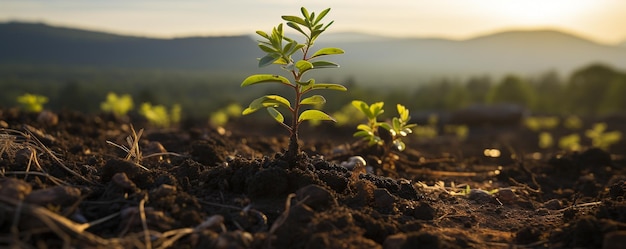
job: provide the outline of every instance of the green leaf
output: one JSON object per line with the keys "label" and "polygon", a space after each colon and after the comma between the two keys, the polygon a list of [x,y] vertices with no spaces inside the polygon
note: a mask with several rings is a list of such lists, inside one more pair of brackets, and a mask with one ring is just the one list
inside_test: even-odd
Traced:
{"label": "green leaf", "polygon": [[315,24],[319,23],[322,19],[322,18],[326,16],[327,14],[331,9],[332,8],[328,8],[324,10],[323,10],[315,20],[314,23]]}
{"label": "green leaf", "polygon": [[396,131],[401,131],[402,127],[402,125],[399,118],[395,117],[392,120],[393,129]]}
{"label": "green leaf", "polygon": [[354,100],[351,102],[353,106],[359,110],[364,114],[365,114],[368,119],[374,119],[375,117],[371,112],[369,106],[363,101],[358,100]]}
{"label": "green leaf", "polygon": [[334,119],[327,114],[321,111],[317,110],[306,110],[299,115],[298,122],[300,122],[306,120],[324,120],[335,121]]}
{"label": "green leaf", "polygon": [[369,126],[365,124],[360,124],[357,126],[357,130],[361,130],[371,132],[373,132],[372,128]]}
{"label": "green leaf", "polygon": [[278,51],[271,47],[266,45],[267,44],[261,43],[258,44],[258,45],[261,50],[267,53],[274,53],[278,52]]}
{"label": "green leaf", "polygon": [[283,106],[287,108],[291,108],[291,106],[290,102],[286,99],[280,96],[276,95],[267,95],[262,97],[261,97],[254,100],[250,103],[249,107],[245,109],[242,113],[242,115],[247,115],[255,112],[263,108]]}
{"label": "green leaf", "polygon": [[409,110],[404,106],[400,104],[397,104],[397,110],[399,114],[401,120],[406,122],[408,121],[410,117],[409,116]]}
{"label": "green leaf", "polygon": [[294,43],[292,42],[287,43],[283,49],[282,47],[282,53],[287,55],[290,53],[287,53],[291,50],[294,45]]}
{"label": "green leaf", "polygon": [[270,38],[268,34],[264,32],[259,30],[260,31],[256,31],[257,34],[269,40]]}
{"label": "green leaf", "polygon": [[282,19],[286,21],[296,23],[301,25],[306,26],[306,23],[304,19],[300,17],[294,16],[281,16]]}
{"label": "green leaf", "polygon": [[370,132],[362,130],[358,131],[353,134],[353,137],[370,137],[374,136],[374,134]]}
{"label": "green leaf", "polygon": [[306,8],[302,7],[301,8],[301,12],[306,19],[308,19],[310,15],[309,14],[308,10]]}
{"label": "green leaf", "polygon": [[284,117],[279,111],[272,107],[268,107],[267,110],[271,117],[272,116],[277,122],[282,123],[284,122]]}
{"label": "green leaf", "polygon": [[300,60],[295,63],[295,67],[297,68],[300,73],[304,72],[312,68],[313,68],[313,64],[308,61],[304,60]]}
{"label": "green leaf", "polygon": [[317,105],[326,103],[326,99],[323,96],[319,95],[314,95],[304,99],[299,103],[302,105]]}
{"label": "green leaf", "polygon": [[384,113],[383,106],[384,106],[384,102],[377,102],[370,105],[370,112],[376,117]]}
{"label": "green leaf", "polygon": [[319,84],[316,84],[311,87],[312,90],[323,89],[333,90],[342,91],[347,91],[347,88],[342,85],[338,84],[334,84],[323,83]]}
{"label": "green leaf", "polygon": [[315,84],[315,80],[313,79],[309,79],[308,81],[304,82],[299,81],[296,83],[302,86],[304,86],[303,90],[304,89],[306,88],[306,89],[310,88],[311,85]]}
{"label": "green leaf", "polygon": [[389,123],[382,122],[378,124],[380,125],[379,126],[389,131],[392,131],[392,129],[391,125],[387,124]]}
{"label": "green leaf", "polygon": [[275,61],[272,63],[282,65],[286,65],[288,64],[286,60],[285,59],[281,57],[282,58],[279,58]]}
{"label": "green leaf", "polygon": [[313,67],[313,69],[328,68],[336,68],[341,67],[337,64],[332,62],[326,61],[314,61],[313,63],[312,61]]}
{"label": "green leaf", "polygon": [[322,29],[325,30],[335,22],[333,21],[330,22]]}
{"label": "green leaf", "polygon": [[345,51],[339,48],[334,48],[330,47],[332,48],[323,48],[314,53],[311,57],[312,58],[313,58],[326,55],[342,54],[346,52]]}
{"label": "green leaf", "polygon": [[286,78],[282,76],[270,74],[257,74],[248,77],[243,81],[241,85],[242,87],[255,84],[262,83],[280,83],[288,85],[291,85],[291,82]]}
{"label": "green leaf", "polygon": [[277,61],[280,57],[281,56],[275,53],[271,53],[273,54],[269,54],[260,59],[259,60],[258,66],[260,67],[264,67],[272,64]]}

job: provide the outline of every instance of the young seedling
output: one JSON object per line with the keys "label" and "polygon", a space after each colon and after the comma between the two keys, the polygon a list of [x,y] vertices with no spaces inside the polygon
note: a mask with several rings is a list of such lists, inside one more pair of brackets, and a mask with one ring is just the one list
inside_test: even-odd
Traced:
{"label": "young seedling", "polygon": [[369,145],[379,145],[386,147],[393,145],[398,151],[403,151],[406,147],[405,143],[401,139],[412,133],[412,128],[416,126],[415,124],[408,124],[409,120],[410,120],[409,111],[406,107],[400,104],[397,104],[398,117],[393,117],[390,123],[377,121],[379,115],[385,112],[383,111],[384,102],[379,102],[369,105],[362,101],[356,100],[351,103],[363,113],[364,113],[368,120],[368,124],[360,124],[356,127],[358,131],[354,133],[354,137],[361,137],[368,141]]}
{"label": "young seedling", "polygon": [[173,105],[169,113],[165,106],[161,105],[152,105],[151,103],[145,102],[140,106],[139,113],[146,118],[151,125],[162,128],[167,128],[174,124],[179,123],[181,119],[182,107],[178,104]]}
{"label": "young seedling", "polygon": [[605,150],[607,150],[614,144],[621,140],[622,134],[620,131],[614,131],[608,132],[606,131],[607,127],[607,123],[596,123],[593,127],[585,132],[585,135],[592,140],[592,146]]}
{"label": "young seedling", "polygon": [[17,102],[21,105],[24,111],[34,113],[38,113],[42,111],[43,109],[43,105],[48,102],[48,98],[44,96],[40,95],[26,93],[22,95],[17,98]]}
{"label": "young seedling", "polygon": [[[325,89],[343,91],[348,90],[340,84],[318,83],[313,79],[305,79],[304,75],[311,70],[327,68],[336,68],[340,66],[335,63],[318,59],[325,56],[345,53],[342,49],[332,47],[322,48],[312,53],[311,49],[317,39],[334,21],[324,24],[320,22],[328,14],[330,8],[324,10],[318,15],[313,12],[309,13],[305,7],[301,8],[302,17],[294,16],[281,16],[288,26],[304,36],[304,44],[299,42],[284,35],[282,23],[275,27],[270,34],[260,31],[255,32],[263,38],[259,42],[258,47],[267,54],[259,60],[259,68],[274,64],[278,65],[287,72],[288,77],[271,74],[258,74],[247,77],[242,83],[242,87],[263,83],[278,83],[293,90],[295,96],[292,102],[280,95],[267,95],[254,100],[241,114],[246,115],[265,108],[275,120],[290,132],[290,139],[289,146],[286,152],[286,158],[293,163],[299,153],[298,134],[299,125],[305,120],[327,120],[334,121],[333,117],[313,107],[326,103],[326,99],[321,95],[314,95],[306,97],[311,91]],[[282,112],[278,108],[286,109],[292,120],[286,121]],[[305,105],[312,106],[310,110],[304,110]]]}
{"label": "young seedling", "polygon": [[105,101],[101,103],[100,107],[102,111],[107,112],[113,113],[114,116],[118,118],[124,117],[129,111],[133,109],[134,105],[132,97],[128,94],[126,94],[119,96],[115,93],[109,92],[106,97]]}

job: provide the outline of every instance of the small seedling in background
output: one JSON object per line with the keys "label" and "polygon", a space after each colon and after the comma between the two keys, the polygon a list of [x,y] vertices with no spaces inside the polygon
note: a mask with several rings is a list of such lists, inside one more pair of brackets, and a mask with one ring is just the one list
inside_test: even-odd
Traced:
{"label": "small seedling in background", "polygon": [[378,134],[378,129],[383,122],[378,122],[378,116],[384,113],[384,108],[383,110],[384,102],[377,102],[370,105],[362,101],[358,100],[353,100],[352,104],[355,108],[365,115],[367,119],[367,124],[360,124],[356,127],[358,131],[353,134],[354,137],[361,137],[368,141],[369,146],[378,145],[382,145],[384,142]]}
{"label": "small seedling in background", "polygon": [[[405,106],[398,104],[396,106],[398,114],[398,117],[393,117],[391,123],[383,122],[378,122],[377,118],[384,112],[383,108],[384,104],[383,102],[378,102],[371,105],[359,100],[352,101],[352,103],[357,109],[364,113],[368,120],[368,124],[360,124],[356,127],[358,131],[354,133],[354,137],[361,137],[367,140],[370,146],[376,144],[384,146],[384,147],[391,146],[399,151],[403,151],[406,147],[406,146],[402,139],[413,132],[412,128],[417,126],[414,124],[408,124],[409,120],[410,120],[409,111]],[[380,130],[381,127],[384,131]],[[385,132],[389,134],[382,133]]]}
{"label": "small seedling in background", "polygon": [[[308,97],[304,96],[314,90],[327,89],[331,90],[346,91],[345,87],[338,84],[318,83],[313,79],[306,79],[302,77],[312,69],[335,68],[340,67],[335,63],[318,59],[324,56],[341,54],[345,52],[337,47],[322,48],[314,52],[310,50],[319,36],[333,23],[332,21],[325,25],[321,21],[331,9],[326,9],[317,15],[313,12],[309,13],[305,7],[301,8],[302,17],[294,16],[282,16],[283,20],[287,21],[287,25],[304,36],[304,43],[300,43],[284,35],[282,23],[275,27],[270,34],[260,31],[255,32],[264,39],[260,40],[258,46],[266,55],[259,60],[259,67],[276,64],[286,71],[293,82],[286,77],[272,74],[258,74],[247,77],[242,83],[242,87],[263,83],[279,83],[292,89],[295,97],[293,103],[280,95],[267,95],[254,100],[241,114],[246,115],[265,108],[275,120],[290,132],[290,140],[286,155],[289,161],[294,162],[300,150],[298,142],[298,127],[305,120],[326,120],[335,121],[329,115],[319,110],[313,109],[303,110],[304,105],[317,106],[325,103],[326,99],[321,95],[313,95]],[[287,109],[291,118],[290,124],[286,124],[284,116],[278,109],[280,107]],[[292,58],[299,51],[298,59]]]}
{"label": "small seedling in background", "polygon": [[181,106],[177,104],[173,105],[169,113],[165,106],[161,105],[153,105],[147,102],[142,104],[139,110],[139,114],[146,118],[151,125],[162,128],[169,128],[172,124],[176,124],[180,122],[182,110]]}
{"label": "small seedling in background", "polygon": [[593,127],[585,132],[585,135],[592,140],[592,146],[605,150],[609,150],[610,146],[620,141],[623,134],[619,131],[606,132],[607,127],[607,123],[596,123]]}
{"label": "small seedling in background", "polygon": [[542,130],[551,130],[555,128],[559,125],[560,121],[558,117],[528,117],[524,119],[524,125],[529,129],[535,132],[538,132]]}
{"label": "small seedling in background", "polygon": [[[469,127],[466,125],[445,125],[444,128],[444,132],[450,134],[454,134],[457,139],[462,141],[466,139],[468,137],[469,133]],[[416,134],[415,129],[417,129],[417,127],[413,130]],[[435,136],[437,135],[435,129]]]}
{"label": "small seedling in background", "polygon": [[132,97],[128,94],[126,94],[119,96],[115,93],[109,92],[106,97],[105,101],[100,104],[100,109],[105,112],[113,113],[114,116],[118,118],[126,116],[129,111],[133,109],[134,105]]}
{"label": "small seedling in background", "polygon": [[582,120],[577,116],[568,116],[563,122],[563,126],[568,129],[573,130],[577,130],[582,128],[583,124]]}
{"label": "small seedling in background", "polygon": [[579,135],[575,133],[560,138],[559,141],[559,148],[565,150],[573,151],[577,151],[581,149],[580,140],[580,135]]}
{"label": "small seedling in background", "polygon": [[219,127],[223,126],[227,124],[231,118],[237,118],[241,116],[242,109],[243,109],[240,105],[236,103],[232,103],[227,106],[212,113],[209,118],[209,123],[214,127]]}
{"label": "small seedling in background", "polygon": [[38,113],[42,111],[43,109],[43,105],[48,102],[48,98],[44,96],[33,94],[27,93],[22,95],[17,98],[17,102],[20,104],[24,111],[34,113]]}
{"label": "small seedling in background", "polygon": [[552,147],[553,145],[554,147],[554,140],[552,134],[548,132],[541,132],[538,137],[538,147],[542,149],[547,149]]}

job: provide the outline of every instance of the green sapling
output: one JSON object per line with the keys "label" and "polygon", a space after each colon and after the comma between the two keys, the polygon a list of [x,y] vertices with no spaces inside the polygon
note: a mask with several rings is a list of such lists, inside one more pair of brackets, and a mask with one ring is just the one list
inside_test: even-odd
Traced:
{"label": "green sapling", "polygon": [[[241,114],[246,115],[265,108],[275,120],[290,132],[290,142],[286,154],[288,160],[294,161],[299,153],[298,136],[299,125],[305,120],[326,120],[335,121],[332,117],[325,113],[314,108],[326,102],[325,98],[321,95],[306,95],[312,91],[323,89],[346,91],[345,87],[339,84],[317,83],[313,78],[305,79],[304,75],[311,70],[327,68],[336,68],[340,66],[335,63],[318,59],[325,56],[345,53],[342,49],[332,47],[322,48],[312,53],[311,49],[318,37],[333,23],[332,21],[325,25],[321,22],[330,10],[330,8],[323,10],[318,16],[313,12],[309,13],[303,6],[301,9],[302,17],[294,16],[281,16],[288,26],[300,33],[304,38],[304,44],[299,42],[284,35],[282,23],[275,27],[270,34],[260,31],[255,32],[263,39],[259,41],[258,47],[267,54],[259,60],[259,68],[274,64],[278,65],[287,72],[288,77],[271,74],[258,74],[247,77],[242,83],[241,87],[262,83],[278,83],[292,89],[295,97],[292,102],[280,95],[266,95],[254,100]],[[279,109],[286,109],[291,120],[286,121],[283,114]],[[304,106],[310,106],[310,109],[304,110]]]}
{"label": "green sapling", "polygon": [[402,139],[413,132],[412,129],[417,125],[413,124],[407,124],[410,120],[409,111],[406,107],[400,104],[397,104],[398,117],[393,117],[391,123],[383,122],[378,122],[377,118],[384,112],[383,108],[384,104],[383,102],[377,102],[371,105],[359,100],[354,100],[351,104],[363,113],[364,113],[368,120],[368,124],[360,124],[357,126],[357,130],[354,134],[355,137],[361,137],[367,140],[370,146],[374,145],[378,145],[386,147],[393,145],[398,151],[403,151],[406,147],[406,146]]}

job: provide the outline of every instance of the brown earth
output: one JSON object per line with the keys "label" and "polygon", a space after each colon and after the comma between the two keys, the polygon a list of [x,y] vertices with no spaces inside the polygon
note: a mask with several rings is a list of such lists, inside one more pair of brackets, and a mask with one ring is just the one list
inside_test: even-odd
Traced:
{"label": "brown earth", "polygon": [[[109,116],[88,116],[71,112],[59,113],[57,125],[50,120],[8,109],[0,112],[0,229],[0,247],[7,248],[623,248],[626,243],[626,176],[623,150],[611,153],[593,148],[575,152],[550,152],[534,153],[531,145],[537,143],[520,127],[478,128],[464,143],[447,137],[423,142],[409,138],[407,150],[386,155],[381,148],[368,147],[351,138],[352,129],[326,126],[303,130],[301,137],[304,152],[296,164],[288,164],[280,152],[288,144],[286,134],[275,124],[249,123],[244,118],[226,130],[218,130],[190,122],[177,129],[146,129],[139,138],[140,158],[111,144],[130,147],[126,138],[133,133],[129,124]],[[350,169],[339,165],[353,156],[362,156],[372,168],[370,173],[360,167]],[[497,157],[483,156],[484,148],[498,148],[503,155]],[[148,125],[136,122],[136,131]]]}

